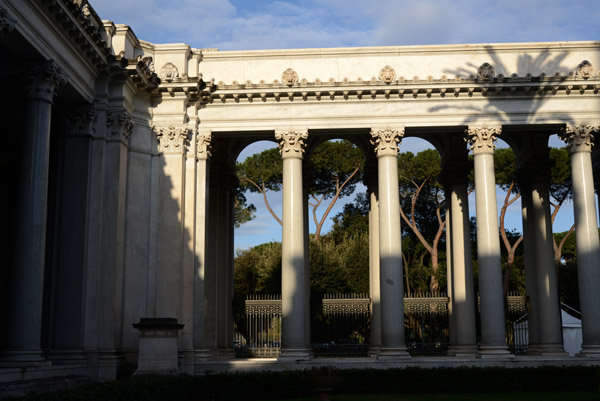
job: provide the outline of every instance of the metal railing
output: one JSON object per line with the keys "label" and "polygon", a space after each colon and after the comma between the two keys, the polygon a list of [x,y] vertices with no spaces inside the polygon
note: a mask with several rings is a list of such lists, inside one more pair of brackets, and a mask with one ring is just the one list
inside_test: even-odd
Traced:
{"label": "metal railing", "polygon": [[[324,294],[320,299],[312,300],[311,323],[312,351],[315,356],[367,356],[369,351],[371,304],[368,294]],[[449,344],[449,299],[445,294],[417,293],[404,298],[405,326],[405,338],[408,350],[411,355],[428,356],[445,355]],[[245,323],[235,332],[234,345],[238,357],[275,357],[279,354],[281,342],[281,295],[250,295],[245,301]],[[523,353],[519,346],[515,347],[515,333],[514,326],[527,312],[525,295],[511,293],[506,298],[506,340],[512,353]],[[478,340],[480,335],[479,301],[478,297],[476,308]]]}

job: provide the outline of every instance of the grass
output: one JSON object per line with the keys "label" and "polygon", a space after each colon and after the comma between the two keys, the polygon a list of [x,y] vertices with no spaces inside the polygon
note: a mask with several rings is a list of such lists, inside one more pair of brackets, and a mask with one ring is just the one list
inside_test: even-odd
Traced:
{"label": "grass", "polygon": [[[463,394],[387,394],[365,395],[361,394],[357,395],[334,395],[330,396],[331,401],[479,401],[483,400],[490,401],[596,401],[600,400],[600,393],[596,392],[517,392],[515,393],[485,393]],[[315,397],[310,398],[299,398],[279,401],[315,401]]]}

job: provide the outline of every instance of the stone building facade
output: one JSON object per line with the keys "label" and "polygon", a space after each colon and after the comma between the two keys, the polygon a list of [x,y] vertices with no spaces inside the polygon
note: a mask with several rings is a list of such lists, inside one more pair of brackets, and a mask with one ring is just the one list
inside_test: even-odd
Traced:
{"label": "stone building facade", "polygon": [[[514,148],[521,180],[527,292],[529,300],[530,353],[544,363],[587,363],[600,355],[600,250],[594,187],[594,134],[600,129],[600,51],[598,42],[578,42],[244,51],[196,50],[185,44],[154,44],[140,40],[128,26],[102,20],[86,0],[0,0],[0,72],[3,84],[1,168],[5,182],[2,201],[0,303],[1,382],[78,373],[99,380],[110,380],[137,361],[138,331],[131,325],[143,318],[175,318],[184,326],[178,333],[179,369],[190,374],[202,372],[232,358],[233,207],[236,157],[243,148],[257,140],[278,142],[283,160],[283,207],[282,354],[273,364],[311,364],[308,308],[307,193],[302,179],[305,160],[317,145],[332,138],[350,139],[364,151],[370,200],[370,254],[373,358],[360,363],[413,364],[404,345],[400,224],[396,155],[404,137],[416,136],[428,140],[441,153],[448,204],[447,232],[452,345],[447,361],[515,361],[505,343],[498,217],[492,153],[497,137]],[[557,133],[569,146],[572,166],[584,351],[579,358],[568,358],[562,349],[559,306],[553,258],[548,187],[548,137]],[[470,244],[468,235],[467,156],[474,154],[478,261],[482,335],[477,342]]]}

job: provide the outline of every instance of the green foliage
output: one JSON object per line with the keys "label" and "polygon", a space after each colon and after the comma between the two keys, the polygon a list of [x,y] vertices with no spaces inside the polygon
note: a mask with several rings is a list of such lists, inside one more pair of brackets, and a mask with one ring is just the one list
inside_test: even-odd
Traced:
{"label": "green foliage", "polygon": [[272,191],[279,191],[282,187],[282,159],[278,148],[274,147],[248,157],[244,162],[236,164],[236,170],[240,183],[240,187],[244,190],[257,193],[261,192],[261,188]]}
{"label": "green foliage", "polygon": [[569,151],[565,148],[550,148],[549,155],[550,161],[552,162],[552,166],[550,176],[550,184],[549,188],[551,196],[560,202],[562,200],[572,198],[572,181],[570,164]]}
{"label": "green foliage", "polygon": [[[327,369],[327,375],[341,378],[341,382],[336,387],[335,394],[398,394],[467,393],[584,391],[593,392],[598,390],[599,378],[597,367],[574,367],[505,368],[494,367],[484,368],[426,368],[360,369]],[[321,370],[293,370],[282,372],[269,371],[257,372],[211,374],[200,376],[136,376],[108,383],[99,383],[72,390],[24,397],[24,401],[105,401],[160,401],[164,400],[177,401],[203,400],[225,401],[244,401],[273,400],[312,396],[315,375],[322,375]]]}
{"label": "green foliage", "polygon": [[[322,195],[327,199],[333,197],[336,192],[336,188],[349,178],[357,168],[361,171],[363,166],[363,156],[362,151],[351,142],[346,140],[328,141],[323,143],[318,146],[310,157],[309,163],[311,175],[310,186],[310,193],[314,195]],[[340,197],[344,197],[352,194],[361,175],[357,173],[341,190]]]}
{"label": "green foliage", "polygon": [[[502,148],[494,150],[494,165],[496,185],[500,186],[503,190],[507,191],[512,183],[516,180],[515,154],[511,148]],[[512,190],[515,194],[518,191],[515,185]]]}
{"label": "green foliage", "polygon": [[252,204],[247,205],[247,199],[242,191],[237,187],[234,202],[234,225],[237,229],[243,224],[254,219],[255,217],[256,207]]}
{"label": "green foliage", "polygon": [[370,203],[366,193],[358,193],[353,203],[348,203],[344,205],[343,210],[332,218],[334,224],[328,235],[332,237],[336,243],[341,243],[344,239],[354,237],[358,235],[369,235],[369,221],[368,217],[370,208]]}

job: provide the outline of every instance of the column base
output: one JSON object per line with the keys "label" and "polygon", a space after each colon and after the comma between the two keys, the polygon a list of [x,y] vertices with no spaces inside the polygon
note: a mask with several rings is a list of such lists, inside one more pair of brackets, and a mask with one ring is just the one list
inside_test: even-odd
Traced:
{"label": "column base", "polygon": [[210,350],[208,349],[197,349],[195,350],[194,359],[195,363],[204,362],[208,361],[210,358]]}
{"label": "column base", "polygon": [[499,345],[479,345],[479,351],[478,358],[483,359],[489,359],[500,358],[504,359],[509,358],[514,358],[514,354],[510,353],[506,344],[501,344]]}
{"label": "column base", "polygon": [[58,351],[52,351],[48,357],[48,360],[52,361],[52,365],[59,365],[72,364],[83,363],[87,362],[84,351],[80,350],[62,350]]}
{"label": "column base", "polygon": [[310,361],[311,355],[307,348],[282,348],[278,357],[277,358],[277,362],[301,362]]}
{"label": "column base", "polygon": [[379,345],[375,346],[370,346],[369,349],[368,356],[371,358],[377,358],[381,350],[381,349]]}
{"label": "column base", "polygon": [[454,357],[477,357],[478,351],[477,345],[451,345],[448,349],[446,355]]}
{"label": "column base", "polygon": [[564,351],[562,344],[532,344],[528,346],[527,355],[538,356],[559,357],[563,357],[568,356],[568,353]]}
{"label": "column base", "polygon": [[376,358],[379,360],[404,360],[412,358],[408,352],[406,346],[381,346],[379,353]]}
{"label": "column base", "polygon": [[46,360],[42,355],[41,350],[34,350],[30,351],[5,351],[0,359],[0,366],[37,366],[51,366],[51,361]]}
{"label": "column base", "polygon": [[579,357],[600,358],[600,344],[582,344],[582,348],[581,351],[575,355]]}
{"label": "column base", "polygon": [[235,350],[232,348],[218,348],[217,351],[216,358],[222,360],[226,360],[235,359]]}

